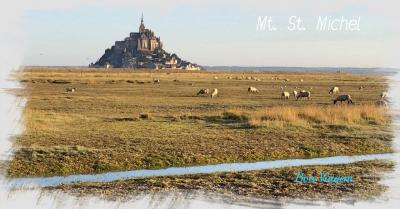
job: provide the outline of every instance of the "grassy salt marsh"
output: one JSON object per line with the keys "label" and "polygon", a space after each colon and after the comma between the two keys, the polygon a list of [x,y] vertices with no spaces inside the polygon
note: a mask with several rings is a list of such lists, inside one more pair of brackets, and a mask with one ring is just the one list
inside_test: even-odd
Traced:
{"label": "grassy salt marsh", "polygon": [[[386,80],[381,75],[307,72],[181,72],[90,69],[48,68],[33,68],[24,70],[15,76],[24,86],[24,90],[15,92],[28,100],[23,113],[24,132],[16,137],[15,144],[16,151],[7,171],[10,177],[63,175],[164,167],[212,164],[228,162],[249,162],[266,160],[391,152],[392,133],[390,129],[390,117],[385,109],[374,105],[380,93],[388,88]],[[351,94],[356,105],[332,105],[334,96],[327,94],[331,86],[339,86],[341,93]],[[311,100],[280,99],[281,87],[286,91],[292,92],[295,88],[307,90],[311,89]],[[219,95],[214,98],[196,95],[200,88],[219,89]],[[246,89],[250,86],[256,87],[260,93],[249,94]],[[65,92],[67,87],[76,87],[76,92]],[[160,84],[152,83],[154,79],[160,79]],[[359,85],[364,85],[365,89],[359,91]]]}

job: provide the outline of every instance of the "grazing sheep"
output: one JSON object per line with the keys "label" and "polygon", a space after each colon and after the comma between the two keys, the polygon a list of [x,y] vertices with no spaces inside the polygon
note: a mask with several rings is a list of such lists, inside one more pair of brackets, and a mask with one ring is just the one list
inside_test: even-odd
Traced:
{"label": "grazing sheep", "polygon": [[76,88],[68,87],[67,89],[66,87],[66,92],[71,92],[72,93],[76,91]]}
{"label": "grazing sheep", "polygon": [[211,99],[212,98],[218,95],[218,89],[215,88],[212,93],[211,95]]}
{"label": "grazing sheep", "polygon": [[303,82],[303,79],[300,79],[300,82]]}
{"label": "grazing sheep", "polygon": [[359,88],[360,92],[361,91],[366,87],[363,85],[361,85]]}
{"label": "grazing sheep", "polygon": [[347,94],[348,95],[341,95],[337,97],[334,101],[334,104],[336,104],[336,102],[340,101],[342,103],[343,101],[347,101],[348,104],[351,104],[349,103],[353,104],[353,102],[351,96]]}
{"label": "grazing sheep", "polygon": [[216,76],[215,75],[214,80],[218,80],[218,77]]}
{"label": "grazing sheep", "polygon": [[307,98],[307,100],[309,100],[311,96],[311,93],[312,92],[303,90],[301,91],[297,94],[296,100],[298,100],[300,98]]}
{"label": "grazing sheep", "polygon": [[228,77],[226,78],[230,80],[234,78],[230,76],[228,76]]}
{"label": "grazing sheep", "polygon": [[298,93],[295,89],[293,92],[293,97],[296,98]]}
{"label": "grazing sheep", "polygon": [[286,78],[282,80],[286,81],[284,82],[287,82],[291,79]]}
{"label": "grazing sheep", "polygon": [[290,95],[290,93],[285,91],[281,93],[281,99],[289,99]]}
{"label": "grazing sheep", "polygon": [[248,92],[251,93],[259,93],[259,90],[256,88],[251,86],[248,88]]}
{"label": "grazing sheep", "polygon": [[329,92],[329,94],[335,94],[339,92],[339,87],[335,86],[331,88]]}
{"label": "grazing sheep", "polygon": [[197,96],[202,95],[208,95],[209,93],[209,89],[208,88],[206,89],[200,89],[200,90],[197,94]]}
{"label": "grazing sheep", "polygon": [[257,78],[256,77],[255,81],[261,81],[261,79]]}
{"label": "grazing sheep", "polygon": [[160,82],[160,80],[158,79],[154,79],[153,82],[155,84],[159,84]]}
{"label": "grazing sheep", "polygon": [[384,91],[386,92],[382,92],[380,95],[380,99],[382,100],[387,98],[388,96],[388,92]]}
{"label": "grazing sheep", "polygon": [[379,100],[376,102],[376,106],[383,107],[388,107],[388,102],[384,100]]}

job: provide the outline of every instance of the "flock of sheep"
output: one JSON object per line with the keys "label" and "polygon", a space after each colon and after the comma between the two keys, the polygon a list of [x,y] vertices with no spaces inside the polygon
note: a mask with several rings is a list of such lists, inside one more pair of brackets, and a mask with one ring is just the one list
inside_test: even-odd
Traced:
{"label": "flock of sheep", "polygon": [[[295,89],[292,93],[295,100],[304,99],[310,100],[311,96],[311,92],[312,88],[308,91],[304,90],[297,91]],[[336,104],[338,102],[347,102],[347,104],[354,104],[351,95],[347,94],[338,95],[333,101],[333,104]],[[218,95],[218,89],[215,87],[211,93],[209,88],[205,88],[198,91],[197,96],[206,96],[210,95],[212,99]],[[379,98],[376,102],[376,105],[381,106],[388,106],[387,97],[388,99],[388,92],[382,92]],[[282,90],[285,90],[281,85],[281,99],[290,99],[290,93]],[[339,94],[339,87],[335,86],[331,87],[328,93],[331,95]],[[255,87],[251,86],[246,90],[250,93],[259,93],[259,90]],[[261,81],[261,79],[253,77],[243,77],[243,79],[250,80]],[[69,87],[65,89],[68,94],[68,92],[72,93],[76,91],[76,88]],[[155,78],[153,81],[154,84],[159,84],[160,80]],[[359,88],[360,92],[366,87],[362,85]],[[233,79],[235,78],[229,76],[228,79]],[[290,79],[282,79],[286,82]],[[214,79],[216,80],[219,78],[215,76]],[[303,82],[303,79],[300,79],[300,82]],[[277,79],[276,77],[271,79]],[[237,80],[241,78],[236,78]]]}
{"label": "flock of sheep", "polygon": [[[304,99],[310,100],[311,96],[311,88],[309,91],[303,90],[298,91],[294,90],[292,93],[295,100]],[[347,104],[354,104],[353,100],[350,94],[341,94],[343,95],[339,95],[333,100],[333,104],[336,104],[337,102],[344,103],[342,102],[347,102]],[[382,92],[379,97],[380,98],[376,101],[376,105],[381,106],[383,106],[387,107],[388,106],[387,97],[388,97],[388,93],[386,92]],[[200,89],[200,90],[197,94],[197,96],[206,96],[210,94],[210,90],[206,88],[204,89]],[[339,93],[339,87],[335,86],[331,87],[328,93],[331,95],[334,95]],[[283,91],[284,87],[281,87],[282,92],[281,93],[281,99],[289,99],[290,97],[290,93],[286,91]],[[259,93],[259,90],[255,87],[251,86],[246,90],[250,93]],[[211,98],[212,98],[218,95],[218,89],[214,89],[212,93],[211,94]],[[246,80],[254,80],[258,81],[261,79],[250,77],[246,77]],[[361,92],[365,87],[366,86],[362,85],[358,88]],[[289,79],[284,79],[285,82],[289,81]],[[214,77],[215,81],[219,77]],[[231,77],[226,77],[229,79],[234,79]],[[303,79],[300,79],[300,82],[303,82]],[[297,86],[296,89],[298,89]]]}

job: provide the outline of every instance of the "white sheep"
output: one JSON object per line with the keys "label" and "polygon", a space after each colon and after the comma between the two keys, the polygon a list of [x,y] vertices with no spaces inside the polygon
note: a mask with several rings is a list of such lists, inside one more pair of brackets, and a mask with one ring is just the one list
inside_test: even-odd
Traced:
{"label": "white sheep", "polygon": [[339,92],[339,87],[335,86],[331,88],[329,92],[329,94],[335,94]]}
{"label": "white sheep", "polygon": [[296,98],[298,93],[295,89],[293,92],[293,97]]}
{"label": "white sheep", "polygon": [[212,93],[211,95],[211,99],[212,98],[218,95],[218,89],[215,88]]}
{"label": "white sheep", "polygon": [[248,92],[251,93],[259,93],[259,90],[256,88],[252,86],[251,85],[248,89]]}
{"label": "white sheep", "polygon": [[387,98],[388,96],[388,92],[385,91],[380,94],[380,99],[383,100]]}
{"label": "white sheep", "polygon": [[281,93],[281,99],[289,99],[290,95],[290,93],[285,91]]}

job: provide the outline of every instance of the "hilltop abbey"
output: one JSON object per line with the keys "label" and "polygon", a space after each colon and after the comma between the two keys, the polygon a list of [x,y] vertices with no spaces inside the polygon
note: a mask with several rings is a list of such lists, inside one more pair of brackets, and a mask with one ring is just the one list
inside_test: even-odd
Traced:
{"label": "hilltop abbey", "polygon": [[150,30],[145,28],[143,21],[143,16],[141,19],[141,23],[139,27],[139,33],[130,33],[130,37],[128,39],[130,38],[132,40],[137,40],[137,50],[142,51],[153,51],[157,49],[158,48],[162,48],[162,44],[159,37],[155,37],[153,31]]}
{"label": "hilltop abbey", "polygon": [[170,54],[163,50],[163,46],[160,37],[156,37],[153,31],[146,29],[144,23],[142,14],[141,23],[139,27],[139,32],[131,32],[128,37],[121,41],[116,41],[114,46],[108,49],[106,49],[104,53],[98,61],[90,64],[90,67],[122,68],[138,68],[161,69],[175,69],[196,70],[200,70],[201,67],[181,59],[175,54]]}

